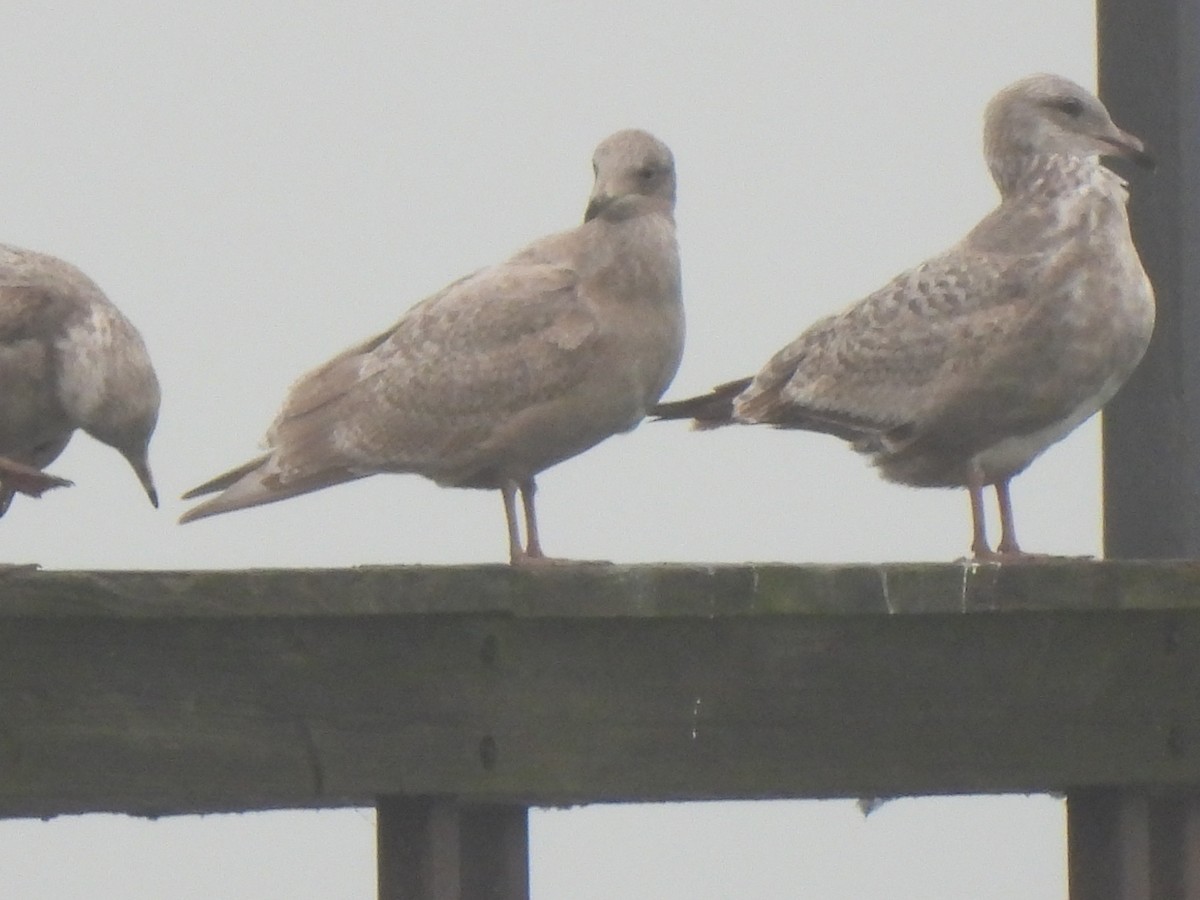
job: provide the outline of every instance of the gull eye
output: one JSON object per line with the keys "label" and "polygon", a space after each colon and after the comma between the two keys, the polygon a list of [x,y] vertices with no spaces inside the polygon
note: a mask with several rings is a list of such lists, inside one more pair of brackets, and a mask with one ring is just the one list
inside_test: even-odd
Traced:
{"label": "gull eye", "polygon": [[1073,96],[1066,96],[1049,100],[1049,105],[1069,116],[1075,118],[1081,116],[1084,110],[1084,105],[1082,100]]}
{"label": "gull eye", "polygon": [[657,174],[657,170],[653,167],[648,165],[640,168],[636,173],[639,178],[644,181],[648,181]]}

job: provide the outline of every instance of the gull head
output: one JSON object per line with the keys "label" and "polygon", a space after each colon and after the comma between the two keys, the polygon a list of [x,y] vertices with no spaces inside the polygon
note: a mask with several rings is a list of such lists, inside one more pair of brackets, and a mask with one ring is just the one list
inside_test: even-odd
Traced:
{"label": "gull head", "polygon": [[671,211],[675,204],[676,185],[674,159],[669,147],[647,132],[636,129],[626,129],[609,136],[598,145],[593,156],[594,185],[584,217],[585,223],[603,214],[612,217],[621,218],[633,214],[645,205],[638,197],[658,201],[657,205]]}
{"label": "gull head", "polygon": [[83,423],[84,430],[93,437],[117,450],[126,460],[133,470],[152,505],[157,508],[158,496],[148,459],[150,441],[157,423],[160,401],[160,388],[148,357],[143,352],[130,355],[129,364],[117,372],[98,403],[89,412],[87,421]]}
{"label": "gull head", "polygon": [[1081,86],[1061,76],[1040,74],[1024,78],[1006,87],[992,98],[985,111],[984,146],[989,167],[998,183],[1004,184],[1041,158],[1052,157],[1083,159],[1105,156],[1123,156],[1144,167],[1153,168],[1153,159],[1139,138],[1119,128],[1099,99]]}

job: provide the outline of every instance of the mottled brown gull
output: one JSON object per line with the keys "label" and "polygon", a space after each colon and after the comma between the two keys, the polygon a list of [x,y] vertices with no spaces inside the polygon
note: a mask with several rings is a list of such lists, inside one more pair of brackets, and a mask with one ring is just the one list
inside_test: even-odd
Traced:
{"label": "mottled brown gull", "polygon": [[[1132,373],[1148,345],[1154,322],[1153,292],[1130,236],[1125,182],[1099,162],[1102,155],[1123,155],[1142,165],[1151,163],[1140,140],[1118,128],[1098,99],[1068,79],[1039,74],[1011,84],[991,100],[985,113],[984,146],[987,163],[1001,195],[1001,203],[954,247],[907,272],[843,312],[818,321],[779,353],[755,376],[721,385],[708,394],[655,407],[660,418],[691,418],[702,428],[740,422],[825,432],[844,439],[871,459],[887,479],[912,486],[967,487],[973,519],[972,552],[977,559],[1013,560],[1022,557],[1013,522],[1008,483],[1044,451],[1100,409]],[[995,486],[1003,532],[993,551],[984,527],[983,487]]]}
{"label": "mottled brown gull", "polygon": [[43,489],[70,483],[47,474],[44,488],[23,467],[41,470],[60,455],[78,428],[120,452],[133,469],[153,505],[158,501],[148,462],[148,445],[158,417],[160,388],[144,344],[136,329],[85,274],[61,259],[0,244],[0,384],[0,453],[6,464],[0,466],[0,514],[6,511],[16,493],[39,494]]}
{"label": "mottled brown gull", "polygon": [[[532,243],[505,262],[464,277],[413,307],[390,330],[346,351],[295,383],[267,435],[268,453],[185,494],[185,499],[216,491],[221,493],[186,512],[181,522],[278,500],[378,473],[417,473],[445,486],[501,490],[507,518],[510,560],[515,564],[545,560],[538,534],[534,503],[535,475],[611,436],[634,428],[666,389],[680,362],[684,331],[679,260],[674,226],[675,172],[670,149],[646,132],[626,129],[602,141],[594,154],[595,183],[582,225]],[[525,509],[526,539],[522,547],[516,503],[519,492]]]}

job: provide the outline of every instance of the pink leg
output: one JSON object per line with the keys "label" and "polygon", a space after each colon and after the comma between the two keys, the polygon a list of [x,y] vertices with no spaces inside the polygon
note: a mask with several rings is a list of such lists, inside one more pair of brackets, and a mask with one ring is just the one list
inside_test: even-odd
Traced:
{"label": "pink leg", "polygon": [[[541,546],[537,522],[535,504],[536,486],[534,478],[530,477],[520,482],[508,481],[503,486],[510,541],[510,559],[513,565],[529,566],[575,564],[576,561],[547,557]],[[526,542],[522,550],[515,506],[515,496],[518,489],[521,494],[526,524]]]}
{"label": "pink leg", "polygon": [[536,483],[532,477],[520,483],[520,488],[524,510],[527,536],[525,557],[533,559],[539,559],[546,557],[540,545],[535,506]]}
{"label": "pink leg", "polygon": [[978,560],[987,560],[994,559],[995,555],[991,549],[987,538],[983,494],[982,476],[973,470],[968,479],[967,488],[969,493],[972,517],[973,537],[971,547],[972,556]]}
{"label": "pink leg", "polygon": [[507,524],[510,554],[510,563],[517,566],[525,557],[521,544],[516,502],[517,484],[510,480],[506,480],[501,486]]}
{"label": "pink leg", "polygon": [[999,507],[1001,522],[1001,539],[997,548],[998,553],[1010,557],[1024,555],[1019,546],[1016,536],[1008,479],[996,483],[994,487]]}

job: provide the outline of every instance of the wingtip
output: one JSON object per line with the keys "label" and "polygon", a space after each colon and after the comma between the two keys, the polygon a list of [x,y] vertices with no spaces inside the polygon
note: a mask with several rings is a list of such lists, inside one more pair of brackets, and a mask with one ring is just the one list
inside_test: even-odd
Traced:
{"label": "wingtip", "polygon": [[681,400],[658,404],[650,410],[649,414],[654,421],[685,419],[693,419],[693,427],[698,430],[707,430],[734,423],[733,412],[734,399],[750,385],[752,378],[744,378],[719,385],[706,394],[691,397]]}
{"label": "wingtip", "polygon": [[[220,493],[201,502],[184,512],[178,519],[178,524],[184,524],[208,517],[254,505],[263,501],[249,501],[236,490],[232,491],[225,489]],[[198,488],[183,496],[185,500],[194,495]],[[212,493],[210,488],[206,493]]]}
{"label": "wingtip", "polygon": [[185,512],[178,521],[183,524],[207,517],[275,502],[326,485],[323,481],[315,485],[301,480],[285,486],[267,482],[272,473],[263,471],[263,464],[269,457],[264,456],[208,481],[182,495],[182,499],[186,500],[210,494],[215,494]]}
{"label": "wingtip", "polygon": [[183,525],[203,517],[204,515],[201,509],[202,505],[186,511],[177,519],[177,524]]}
{"label": "wingtip", "polygon": [[235,509],[242,508],[238,505],[230,503],[227,496],[222,494],[202,502],[185,511],[178,519],[178,524],[185,524]]}
{"label": "wingtip", "polygon": [[190,500],[226,489],[240,480],[246,475],[258,468],[268,459],[270,455],[263,455],[225,472],[187,491],[181,495],[181,499]]}

